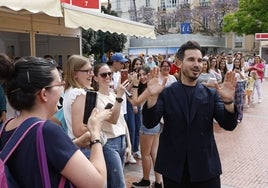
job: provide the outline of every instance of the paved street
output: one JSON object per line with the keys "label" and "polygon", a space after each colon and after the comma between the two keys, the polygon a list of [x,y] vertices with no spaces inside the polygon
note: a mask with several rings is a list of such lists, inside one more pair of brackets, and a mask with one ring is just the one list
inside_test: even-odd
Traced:
{"label": "paved street", "polygon": [[[225,131],[215,124],[215,134],[222,163],[223,173],[221,177],[222,188],[268,188],[268,107],[268,80],[262,83],[263,98],[261,104],[253,103],[249,108],[245,108],[244,113],[244,117],[242,121],[234,131],[230,132]],[[125,175],[128,188],[131,187],[131,182],[139,180],[142,176],[141,161],[137,159],[137,164],[130,164],[125,166]],[[151,181],[153,182],[154,179],[153,172],[151,172]]]}

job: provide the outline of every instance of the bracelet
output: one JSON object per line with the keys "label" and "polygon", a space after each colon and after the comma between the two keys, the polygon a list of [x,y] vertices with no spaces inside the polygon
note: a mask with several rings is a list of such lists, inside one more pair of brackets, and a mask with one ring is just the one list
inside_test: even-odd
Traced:
{"label": "bracelet", "polygon": [[131,87],[137,89],[139,87],[135,85],[134,85]]}
{"label": "bracelet", "polygon": [[233,103],[233,100],[229,101],[224,101],[222,102],[226,105],[229,105]]}
{"label": "bracelet", "polygon": [[95,144],[99,143],[102,144],[100,139],[98,139],[90,141],[90,148]]}

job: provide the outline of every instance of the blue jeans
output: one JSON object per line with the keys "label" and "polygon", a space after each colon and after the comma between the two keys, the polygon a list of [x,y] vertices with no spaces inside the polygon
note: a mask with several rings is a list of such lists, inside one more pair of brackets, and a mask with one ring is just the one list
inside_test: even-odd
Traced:
{"label": "blue jeans", "polygon": [[124,188],[126,187],[125,182],[123,170],[124,160],[126,145],[125,135],[124,135],[117,137],[108,139],[106,144],[104,145],[103,149],[107,170],[107,188]]}
{"label": "blue jeans", "polygon": [[81,152],[88,158],[90,158],[90,149],[88,148],[80,148]]}
{"label": "blue jeans", "polygon": [[127,102],[127,112],[128,116],[127,123],[129,131],[131,144],[132,146],[132,150],[133,152],[137,152],[139,149],[139,133],[141,125],[141,111],[139,106],[138,108],[138,112],[136,114],[133,112],[133,108],[131,103],[128,100]]}

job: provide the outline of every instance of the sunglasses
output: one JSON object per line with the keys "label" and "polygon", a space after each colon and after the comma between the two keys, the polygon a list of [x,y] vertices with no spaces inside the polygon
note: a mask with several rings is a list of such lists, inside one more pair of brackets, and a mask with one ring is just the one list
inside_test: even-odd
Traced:
{"label": "sunglasses", "polygon": [[108,74],[109,78],[110,76],[111,78],[112,72],[104,72],[106,73],[102,73],[98,74],[103,78],[106,78]]}

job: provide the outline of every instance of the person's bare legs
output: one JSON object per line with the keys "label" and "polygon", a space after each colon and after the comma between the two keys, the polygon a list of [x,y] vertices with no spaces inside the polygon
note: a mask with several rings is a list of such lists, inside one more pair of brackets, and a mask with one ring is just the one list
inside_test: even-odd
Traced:
{"label": "person's bare legs", "polygon": [[140,134],[140,144],[142,160],[143,177],[145,180],[149,180],[150,174],[152,163],[151,152],[154,140],[154,137],[155,135]]}
{"label": "person's bare legs", "polygon": [[[154,137],[151,151],[151,155],[153,163],[153,165],[155,165],[157,154],[159,143],[159,137],[160,135],[158,134],[156,135],[154,135]],[[161,184],[162,182],[162,175],[156,172],[155,173],[155,182],[158,182],[156,183]]]}

